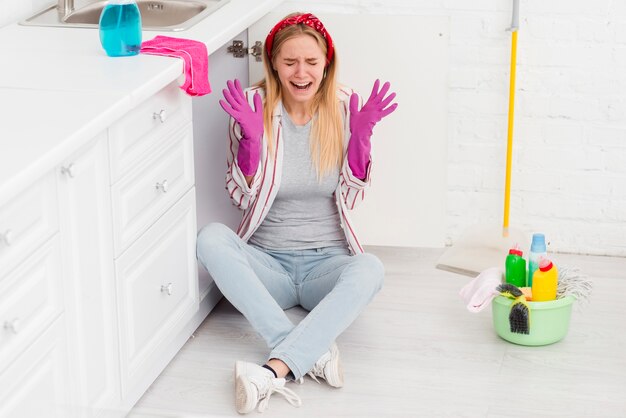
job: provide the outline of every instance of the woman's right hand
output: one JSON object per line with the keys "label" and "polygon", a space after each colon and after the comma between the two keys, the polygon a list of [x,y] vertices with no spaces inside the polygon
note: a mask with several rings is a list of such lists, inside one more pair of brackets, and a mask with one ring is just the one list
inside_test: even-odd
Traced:
{"label": "woman's right hand", "polygon": [[258,92],[253,96],[254,110],[248,103],[242,89],[240,82],[236,79],[235,81],[228,81],[227,84],[228,89],[223,90],[225,100],[220,100],[219,102],[222,108],[240,125],[242,133],[242,138],[239,142],[239,147],[237,155],[237,162],[242,172],[246,176],[250,176],[254,175],[258,167],[260,157],[261,145],[261,140],[264,132],[263,121],[263,112],[262,99]]}

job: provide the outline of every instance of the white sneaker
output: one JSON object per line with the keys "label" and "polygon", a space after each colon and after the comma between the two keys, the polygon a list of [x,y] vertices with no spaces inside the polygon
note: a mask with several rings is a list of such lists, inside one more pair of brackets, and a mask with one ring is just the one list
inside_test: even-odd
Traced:
{"label": "white sneaker", "polygon": [[258,411],[262,412],[266,409],[272,393],[276,392],[282,394],[290,404],[297,407],[301,406],[301,400],[297,394],[291,390],[284,387],[286,380],[283,378],[275,378],[271,371],[256,364],[241,361],[237,361],[235,365],[236,407],[238,413],[243,414],[250,412],[258,405]]}
{"label": "white sneaker", "polygon": [[340,363],[339,352],[337,345],[333,343],[328,351],[317,360],[312,370],[306,374],[319,383],[318,377],[323,378],[330,386],[339,388],[343,386],[344,382],[343,368]]}

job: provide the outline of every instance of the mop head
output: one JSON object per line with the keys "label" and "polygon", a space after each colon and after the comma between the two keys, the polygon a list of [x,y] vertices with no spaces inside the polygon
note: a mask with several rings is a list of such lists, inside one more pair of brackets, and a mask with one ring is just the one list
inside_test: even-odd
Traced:
{"label": "mop head", "polygon": [[497,288],[501,295],[511,299],[513,299],[509,315],[509,320],[510,330],[512,333],[525,334],[529,334],[530,330],[530,308],[522,291],[514,285],[507,283],[502,283]]}
{"label": "mop head", "polygon": [[585,305],[589,300],[593,286],[591,279],[586,275],[580,272],[579,267],[571,267],[558,266],[557,299],[572,295],[580,304],[579,306]]}

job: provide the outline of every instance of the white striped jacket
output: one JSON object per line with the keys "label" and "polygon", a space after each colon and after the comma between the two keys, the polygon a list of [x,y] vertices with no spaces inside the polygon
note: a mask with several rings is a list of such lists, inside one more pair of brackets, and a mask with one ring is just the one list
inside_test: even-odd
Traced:
{"label": "white striped jacket", "polygon": [[[226,188],[234,205],[243,210],[243,217],[236,233],[247,242],[264,220],[272,204],[280,186],[282,169],[283,147],[281,111],[282,107],[279,103],[275,109],[273,115],[274,158],[268,158],[267,138],[264,133],[259,166],[249,187],[237,163],[237,155],[241,131],[238,123],[231,117],[229,128],[229,137],[230,143],[227,158]],[[363,253],[363,249],[358,240],[354,226],[348,217],[348,211],[354,208],[364,199],[365,191],[370,186],[371,156],[364,182],[355,177],[352,173],[347,160],[347,146],[350,138],[349,119],[349,100],[353,90],[345,88],[340,88],[337,95],[341,105],[344,123],[344,158],[339,177],[339,183],[334,193],[343,230],[352,254]],[[263,96],[265,91],[257,86],[244,91],[248,101],[252,107],[254,93],[258,91]]]}

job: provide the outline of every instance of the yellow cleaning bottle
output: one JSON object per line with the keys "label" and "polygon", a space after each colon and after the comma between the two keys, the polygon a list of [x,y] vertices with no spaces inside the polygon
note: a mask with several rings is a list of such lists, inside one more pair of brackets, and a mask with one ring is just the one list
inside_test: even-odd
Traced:
{"label": "yellow cleaning bottle", "polygon": [[557,268],[548,258],[542,257],[539,261],[539,268],[534,273],[532,280],[532,297],[533,301],[548,301],[556,299],[558,280],[558,273]]}

